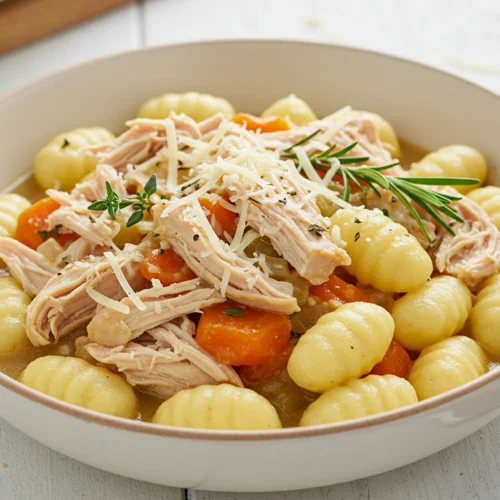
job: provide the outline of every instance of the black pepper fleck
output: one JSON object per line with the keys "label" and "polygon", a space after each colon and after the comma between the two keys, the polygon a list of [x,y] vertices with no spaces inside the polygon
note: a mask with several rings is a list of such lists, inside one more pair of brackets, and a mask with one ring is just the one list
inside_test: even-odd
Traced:
{"label": "black pepper fleck", "polygon": [[199,234],[195,234],[193,237],[193,239],[194,241],[198,241],[200,237]]}
{"label": "black pepper fleck", "polygon": [[164,249],[160,249],[159,252],[159,254],[162,254],[166,251]]}
{"label": "black pepper fleck", "polygon": [[391,202],[394,203],[396,203],[397,202],[397,198],[394,196],[391,197]]}
{"label": "black pepper fleck", "polygon": [[360,236],[361,236],[359,232],[358,231],[355,235],[354,242],[357,242],[359,240]]}
{"label": "black pepper fleck", "polygon": [[354,221],[355,224],[360,224],[362,221],[357,218],[355,218]]}

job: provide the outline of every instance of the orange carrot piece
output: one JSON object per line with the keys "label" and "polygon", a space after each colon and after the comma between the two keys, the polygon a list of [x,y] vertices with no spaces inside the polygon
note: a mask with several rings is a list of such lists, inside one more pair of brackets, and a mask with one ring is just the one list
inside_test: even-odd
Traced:
{"label": "orange carrot piece", "polygon": [[75,232],[61,232],[60,228],[56,228],[49,232],[47,220],[48,216],[61,206],[50,198],[44,198],[26,209],[19,215],[16,228],[15,239],[35,250],[47,239],[53,237],[63,247],[68,243],[75,240],[79,237]]}
{"label": "orange carrot piece", "polygon": [[156,254],[150,253],[139,266],[139,271],[144,278],[148,280],[157,279],[161,282],[163,286],[168,286],[172,284],[194,279],[196,276],[190,268],[188,267],[183,259],[171,249],[167,249]]}
{"label": "orange carrot piece", "polygon": [[373,367],[371,374],[382,375],[390,374],[398,376],[402,378],[407,378],[411,368],[412,362],[409,355],[402,345],[397,340],[392,340],[392,341],[382,361]]}
{"label": "orange carrot piece", "polygon": [[290,339],[291,325],[287,315],[256,310],[242,305],[225,302],[205,309],[199,322],[195,337],[198,344],[218,361],[224,364],[237,366],[246,365],[258,365],[270,360],[286,349]]}
{"label": "orange carrot piece", "polygon": [[372,302],[370,296],[363,290],[354,285],[347,283],[336,275],[332,274],[326,282],[320,285],[314,285],[309,288],[309,293],[323,302],[327,302],[332,299],[340,301],[344,303],[355,302]]}
{"label": "orange carrot piece", "polygon": [[276,116],[276,117],[261,118],[247,113],[239,113],[232,118],[232,121],[242,126],[246,124],[247,130],[256,131],[260,129],[262,133],[267,133],[288,130],[292,129],[289,121],[285,118]]}
{"label": "orange carrot piece", "polygon": [[[209,198],[200,198],[199,202],[206,214],[208,220],[218,237],[225,239],[225,232],[232,237],[236,231],[238,214],[224,207],[219,201],[215,201]],[[229,203],[229,197],[225,195],[222,197]]]}
{"label": "orange carrot piece", "polygon": [[266,362],[252,366],[242,366],[238,368],[238,372],[243,381],[248,384],[257,383],[257,382],[269,380],[287,368],[288,361],[293,350],[293,346],[288,346],[285,350],[275,356]]}

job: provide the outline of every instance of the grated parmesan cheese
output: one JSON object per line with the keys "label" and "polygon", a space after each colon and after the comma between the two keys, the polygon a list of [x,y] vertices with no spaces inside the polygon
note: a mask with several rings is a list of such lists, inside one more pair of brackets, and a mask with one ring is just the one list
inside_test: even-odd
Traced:
{"label": "grated parmesan cheese", "polygon": [[113,253],[109,252],[104,252],[104,256],[108,261],[120,285],[125,293],[130,299],[135,306],[141,311],[146,309],[146,305],[145,305],[134,291],[128,282],[120,266],[118,261]]}
{"label": "grated parmesan cheese", "polygon": [[155,278],[154,277],[151,281],[152,285],[152,288],[156,288],[156,289],[164,287],[163,286],[161,282],[161,281]]}
{"label": "grated parmesan cheese", "polygon": [[230,247],[231,250],[236,251],[239,247],[241,243],[244,232],[247,225],[248,207],[248,200],[242,200],[240,212],[239,219],[236,231],[231,244]]}
{"label": "grated parmesan cheese", "polygon": [[97,291],[92,288],[88,288],[87,293],[92,300],[101,305],[105,307],[122,313],[127,315],[130,313],[130,309],[127,305],[106,296]]}

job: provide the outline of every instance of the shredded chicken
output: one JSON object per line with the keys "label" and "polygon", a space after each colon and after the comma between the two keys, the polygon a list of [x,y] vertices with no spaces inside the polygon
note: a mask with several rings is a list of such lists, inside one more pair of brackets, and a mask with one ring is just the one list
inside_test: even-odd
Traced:
{"label": "shredded chicken", "polygon": [[[364,206],[369,209],[379,209],[393,221],[402,225],[417,239],[423,248],[427,249],[430,245],[430,243],[422,231],[416,220],[400,200],[389,190],[379,189],[380,197],[372,190],[367,190],[366,194],[360,193],[354,194],[351,198],[350,203],[355,206]],[[436,227],[428,213],[424,211],[419,207],[414,204],[414,208],[418,211],[422,219],[424,226],[432,241],[436,239]]]}
{"label": "shredded chicken", "polygon": [[[35,347],[48,345],[52,338],[56,341],[65,336],[86,325],[93,317],[97,308],[97,303],[88,295],[88,290],[92,289],[114,300],[119,300],[125,296],[125,292],[120,285],[107,259],[90,257],[86,262],[77,262],[68,266],[51,278],[39,292],[28,307],[26,325],[28,338]],[[138,270],[138,265],[143,259],[143,255],[136,251],[120,252],[117,258],[123,273],[133,289],[139,289],[145,286],[145,282]]]}
{"label": "shredded chicken", "polygon": [[[87,327],[88,335],[91,341],[107,347],[114,347],[126,344],[149,330],[172,320],[180,316],[198,312],[205,308],[217,303],[224,302],[224,298],[217,291],[203,283],[198,278],[164,287],[146,289],[138,292],[138,296],[146,306],[144,310],[136,311],[132,314],[127,314],[101,306]],[[121,303],[131,307],[132,301],[128,298],[121,299]]]}
{"label": "shredded chicken", "polygon": [[[127,165],[138,165],[154,157],[165,145],[167,141],[165,124],[165,120],[154,120],[141,118],[127,122],[128,130],[109,143],[91,147],[87,150],[97,155],[100,162],[113,166],[118,172],[125,171]],[[172,112],[169,117],[174,123],[177,133],[187,135],[194,138],[200,138],[202,134],[197,123],[186,115],[178,115]]]}
{"label": "shredded chicken", "polygon": [[62,206],[49,215],[48,220],[49,230],[61,225],[66,229],[70,230],[97,246],[110,246],[113,238],[120,229],[120,225],[111,219],[107,212],[98,213],[87,208],[94,201],[106,198],[106,182],[108,182],[119,197],[126,197],[127,193],[124,180],[113,168],[107,165],[101,165],[97,167],[95,179],[77,185],[70,194],[65,192],[48,189],[47,194]]}
{"label": "shredded chicken", "polygon": [[86,345],[87,352],[98,361],[114,367],[125,376],[128,382],[142,391],[164,399],[170,397],[178,391],[206,384],[230,383],[242,387],[242,382],[234,370],[230,367],[218,363],[207,353],[200,348],[193,338],[195,331],[195,324],[186,316],[182,316],[158,327],[150,329],[134,341],[121,346],[111,348],[92,343]]}
{"label": "shredded chicken", "polygon": [[[449,224],[455,233],[455,237],[448,232],[440,225],[437,232],[437,238],[431,249],[431,254],[434,258],[435,266],[439,272],[455,276],[463,280],[470,289],[475,291],[483,281],[500,270],[500,233],[488,215],[478,204],[466,197],[463,197],[452,205],[464,221],[463,223],[453,220],[449,220]],[[447,187],[440,190],[444,193],[460,196],[458,192],[452,188]]]}
{"label": "shredded chicken", "polygon": [[162,205],[155,210],[157,225],[156,230],[171,244],[173,248],[185,261],[195,274],[210,284],[224,296],[246,305],[260,309],[290,314],[299,310],[296,300],[293,296],[293,288],[291,284],[277,281],[270,278],[266,278],[262,272],[230,249],[228,245],[218,239],[213,229],[207,222],[198,201],[194,201],[199,210],[187,205],[182,206],[165,215],[162,211]]}
{"label": "shredded chicken", "polygon": [[0,237],[0,257],[7,265],[11,274],[22,286],[26,293],[32,296],[36,296],[44,287],[47,283],[59,270],[57,266],[40,253],[11,238],[5,237]]}
{"label": "shredded chicken", "polygon": [[97,256],[102,256],[104,252],[110,250],[110,247],[97,245],[82,237],[80,237],[69,245],[66,249],[59,254],[55,262],[57,264],[63,266],[69,263],[73,263],[78,261],[82,261],[90,255]]}
{"label": "shredded chicken", "polygon": [[237,181],[225,185],[231,196],[231,201],[235,200],[241,211],[241,200],[246,199],[248,203],[248,224],[262,236],[268,236],[275,250],[296,269],[299,274],[314,284],[320,284],[326,281],[337,266],[346,266],[350,264],[350,259],[346,252],[332,241],[330,220],[322,216],[315,200],[310,198],[302,187],[293,179],[282,177],[280,181],[282,189],[262,192],[251,196],[242,188],[242,184]]}

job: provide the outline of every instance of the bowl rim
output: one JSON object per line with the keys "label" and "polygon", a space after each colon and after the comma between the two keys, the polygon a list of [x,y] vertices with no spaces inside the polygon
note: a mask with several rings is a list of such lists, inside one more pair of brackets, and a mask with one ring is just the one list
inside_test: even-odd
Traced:
{"label": "bowl rim", "polygon": [[[384,413],[337,423],[306,427],[297,427],[269,430],[222,430],[200,429],[168,426],[111,416],[65,402],[39,392],[0,372],[0,387],[32,401],[80,420],[121,430],[150,435],[174,438],[213,441],[261,441],[311,437],[315,437],[364,429],[409,417],[444,405],[456,399],[472,393],[500,378],[500,366],[464,385],[442,394],[414,404]],[[353,45],[317,41],[275,38],[236,38],[177,42],[133,49],[117,52],[72,65],[46,74],[21,85],[0,95],[0,104],[19,95],[40,83],[63,74],[89,65],[144,52],[161,51],[174,47],[228,44],[284,44],[331,47],[336,50],[366,53],[374,57],[396,60],[400,64],[408,64],[455,79],[500,100],[499,94],[451,71],[441,69],[431,64],[423,63],[410,58]]]}

